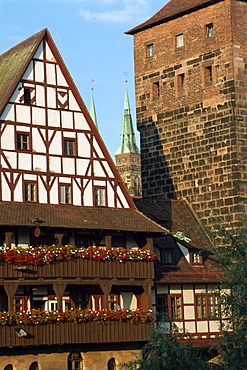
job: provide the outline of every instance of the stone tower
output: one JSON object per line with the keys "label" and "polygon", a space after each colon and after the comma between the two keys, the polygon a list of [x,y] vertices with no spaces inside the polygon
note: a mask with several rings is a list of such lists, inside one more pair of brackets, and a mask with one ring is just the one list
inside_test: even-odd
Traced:
{"label": "stone tower", "polygon": [[186,198],[201,219],[204,225],[210,228],[219,219],[223,222],[230,222],[234,228],[238,226],[238,214],[242,212],[241,195],[246,190],[247,138],[247,0],[171,0],[150,19],[125,33],[134,35],[134,48],[137,126],[141,136],[143,197],[148,198],[179,199]]}
{"label": "stone tower", "polygon": [[141,196],[141,158],[140,151],[136,144],[135,137],[130,109],[130,106],[127,88],[125,92],[124,107],[120,146],[115,154],[116,160],[116,167],[126,186],[131,196]]}

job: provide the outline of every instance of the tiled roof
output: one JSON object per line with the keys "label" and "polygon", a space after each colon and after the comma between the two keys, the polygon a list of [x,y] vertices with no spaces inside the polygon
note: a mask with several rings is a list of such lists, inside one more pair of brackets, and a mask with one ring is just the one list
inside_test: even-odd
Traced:
{"label": "tiled roof", "polygon": [[65,205],[26,204],[24,203],[0,203],[0,215],[1,225],[14,226],[34,226],[34,220],[39,218],[39,225],[47,227],[73,228],[88,229],[112,230],[123,231],[146,232],[167,234],[168,230],[155,223],[140,212],[134,209],[123,209],[99,207],[85,207]]}
{"label": "tiled roof", "polygon": [[162,8],[154,15],[149,19],[143,23],[131,29],[124,33],[129,34],[134,34],[139,32],[145,29],[152,27],[161,23],[164,23],[172,19],[179,17],[183,15],[197,10],[198,9],[208,6],[221,1],[226,1],[224,0],[171,0]]}
{"label": "tiled roof", "polygon": [[139,199],[134,199],[135,204],[139,211],[143,212],[149,218],[171,231],[174,236],[178,231],[182,232],[186,237],[192,240],[188,243],[192,246],[196,248],[207,248],[212,245],[210,240],[205,231],[200,224],[199,221],[188,205],[186,201],[180,200],[161,200]]}
{"label": "tiled roof", "polygon": [[49,32],[45,29],[31,37],[15,46],[0,56],[0,114],[1,114],[11,96],[21,77],[25,71],[32,57],[39,45],[46,32]]}

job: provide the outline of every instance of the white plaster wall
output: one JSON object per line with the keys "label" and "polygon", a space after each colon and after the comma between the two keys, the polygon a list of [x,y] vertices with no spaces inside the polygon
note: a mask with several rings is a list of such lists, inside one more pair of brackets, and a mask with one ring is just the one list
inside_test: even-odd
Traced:
{"label": "white plaster wall", "polygon": [[90,128],[83,114],[81,113],[76,113],[76,111],[74,115],[75,121],[75,128],[78,129],[86,130],[90,130]]}
{"label": "white plaster wall", "polygon": [[63,135],[64,135],[65,138],[74,138],[75,140],[76,136],[76,133],[72,131],[66,131],[68,132],[65,131]]}
{"label": "white plaster wall", "polygon": [[44,63],[40,61],[35,61],[35,81],[44,83]]}
{"label": "white plaster wall", "polygon": [[[56,132],[56,133],[51,143],[50,144],[49,149],[49,153],[50,155],[55,154],[62,155],[62,143],[61,132]],[[49,139],[53,133],[54,132],[50,130],[49,133]]]}
{"label": "white plaster wall", "polygon": [[[37,85],[36,86],[36,106],[45,107],[45,91],[43,86]],[[41,125],[43,122],[42,120]],[[35,108],[33,107],[32,107],[33,109]]]}
{"label": "white plaster wall", "polygon": [[74,97],[74,96],[70,90],[69,93],[69,109],[75,111],[80,111],[80,108],[77,102]]}
{"label": "white plaster wall", "polygon": [[186,303],[190,303],[194,304],[194,295],[193,286],[191,285],[183,285],[183,301],[186,305]]}
{"label": "white plaster wall", "polygon": [[[74,205],[81,206],[81,192],[76,183],[75,182],[74,180],[72,184],[73,186],[73,203]],[[78,179],[79,184],[80,183],[80,179]]]}
{"label": "white plaster wall", "polygon": [[104,158],[103,152],[101,150],[98,144],[98,141],[97,143],[95,136],[93,141],[94,149],[95,149],[97,154],[100,158]]}
{"label": "white plaster wall", "polygon": [[[36,107],[32,107],[32,112],[33,118],[32,116],[33,121],[33,124],[44,125],[45,125],[45,109]],[[42,104],[38,104],[36,105],[40,105]]]}
{"label": "white plaster wall", "polygon": [[34,80],[33,67],[33,62],[31,62],[24,73],[22,78],[25,80]]}
{"label": "white plaster wall", "polygon": [[18,84],[15,90],[10,99],[10,102],[18,102],[19,104],[21,94],[20,92],[22,88],[22,83],[18,83]]}
{"label": "white plaster wall", "polygon": [[23,179],[24,177],[24,180],[36,181],[37,179],[37,175],[35,174],[36,175],[32,174],[30,174],[26,173],[28,174],[24,174]]}
{"label": "white plaster wall", "polygon": [[[84,206],[93,206],[92,189],[92,181],[89,181],[89,182],[84,191],[84,199],[83,197],[84,202]],[[84,184],[86,184],[86,180],[84,180]]]}
{"label": "white plaster wall", "polygon": [[64,77],[64,76],[61,71],[60,67],[57,65],[56,64],[57,76],[57,82],[59,86],[62,86],[67,87],[68,85],[65,78]]}
{"label": "white plaster wall", "polygon": [[54,64],[47,63],[46,65],[47,83],[52,85],[56,85],[56,81],[55,66]]}
{"label": "white plaster wall", "polygon": [[[46,148],[43,140],[37,128],[33,128],[32,131],[32,148],[34,152],[42,153],[46,153]],[[46,138],[45,130],[43,129],[41,129],[41,131],[43,135],[44,138]]]}
{"label": "white plaster wall", "polygon": [[14,136],[14,126],[10,125],[7,125],[5,128],[5,129],[2,134],[1,141],[1,147],[4,151],[4,149],[13,150],[15,149],[15,140],[12,139],[16,136]]}
{"label": "white plaster wall", "polygon": [[67,158],[63,157],[62,159],[63,173],[66,174],[75,175],[75,162],[74,158]]}
{"label": "white plaster wall", "polygon": [[64,128],[68,128],[73,129],[73,113],[68,111],[62,111],[62,127]]}
{"label": "white plaster wall", "polygon": [[181,294],[182,290],[181,292],[181,286],[179,285],[171,285],[170,288],[170,294]]}
{"label": "white plaster wall", "polygon": [[14,201],[21,202],[23,201],[23,190],[22,183],[22,179],[21,176],[15,188],[14,193]]}
{"label": "white plaster wall", "polygon": [[56,108],[56,90],[54,88],[48,87],[47,90],[47,101],[48,99],[47,106],[50,108]]}
{"label": "white plaster wall", "polygon": [[29,170],[32,170],[32,160],[31,162],[32,157],[31,154],[25,153],[18,153],[18,157],[19,169],[31,171]]}
{"label": "white plaster wall", "polygon": [[53,172],[57,173],[61,173],[61,159],[59,157],[55,157],[49,156],[49,161],[50,171]]}
{"label": "white plaster wall", "polygon": [[110,166],[109,166],[107,161],[102,161],[103,164],[107,173],[108,177],[114,177],[112,170],[110,168]]}
{"label": "white plaster wall", "polygon": [[5,201],[9,201],[11,200],[11,196],[10,191],[8,184],[7,184],[5,179],[2,174],[1,178],[2,180],[2,200]]}
{"label": "white plaster wall", "polygon": [[221,331],[219,329],[219,323],[220,325],[219,321],[213,320],[215,321],[209,321],[209,328],[210,332],[217,332]]}
{"label": "white plaster wall", "polygon": [[185,322],[185,331],[189,333],[194,333],[196,332],[195,323],[196,322]]}
{"label": "white plaster wall", "polygon": [[34,53],[34,58],[37,59],[43,59],[43,43],[42,41],[38,48],[35,54]]}
{"label": "white plaster wall", "polygon": [[39,203],[43,203],[43,204],[47,203],[48,199],[47,198],[47,192],[44,185],[42,181],[39,176],[38,183],[38,187],[39,195],[38,197]]}
{"label": "white plaster wall", "polygon": [[15,121],[14,107],[13,104],[7,104],[7,105],[4,110],[1,116],[1,120]]}
{"label": "white plaster wall", "polygon": [[206,293],[206,285],[195,285],[195,293],[199,294],[200,293]]}
{"label": "white plaster wall", "polygon": [[45,42],[46,56],[46,60],[50,61],[54,60],[54,58],[53,53],[52,53],[50,48],[47,42]]}
{"label": "white plaster wall", "polygon": [[[17,153],[13,152],[5,152],[6,158],[7,156],[8,162],[9,162],[11,167],[13,168],[11,169],[16,169],[17,167]],[[3,166],[3,164],[2,163],[2,166],[5,167],[7,166]]]}
{"label": "white plaster wall", "polygon": [[90,149],[90,145],[89,142],[86,137],[85,134],[81,133],[78,133],[77,135],[78,141],[77,139],[78,145],[78,156],[88,158],[90,158],[90,153],[91,153]]}
{"label": "white plaster wall", "polygon": [[184,319],[187,320],[195,319],[195,313],[194,306],[184,306]]}
{"label": "white plaster wall", "polygon": [[199,333],[203,333],[208,332],[208,322],[206,321],[197,321],[197,332]]}
{"label": "white plaster wall", "polygon": [[85,176],[86,172],[87,169],[90,161],[89,159],[81,159],[77,158],[76,161],[76,166],[77,172],[76,174],[81,176]]}
{"label": "white plaster wall", "polygon": [[29,123],[30,125],[31,121],[31,113],[30,115],[31,108],[30,106],[18,105],[16,107],[16,116],[17,122]]}
{"label": "white plaster wall", "polygon": [[43,155],[33,155],[33,167],[34,171],[37,171],[46,172],[47,170],[46,157]]}
{"label": "white plaster wall", "polygon": [[59,127],[60,125],[60,112],[58,110],[54,110],[48,109],[48,125],[52,127]]}
{"label": "white plaster wall", "polygon": [[[117,186],[116,189],[117,189],[117,193],[121,200],[123,204],[124,209],[125,208],[129,208],[128,204],[124,195],[123,194],[123,193],[119,186]],[[120,203],[119,206],[120,208]]]}
{"label": "white plaster wall", "polygon": [[97,177],[105,177],[105,172],[103,170],[102,166],[100,162],[96,160],[93,161],[94,175]]}
{"label": "white plaster wall", "polygon": [[54,182],[54,183],[50,191],[50,202],[53,204],[58,204],[58,180],[57,178]]}
{"label": "white plaster wall", "polygon": [[110,207],[114,207],[115,205],[114,196],[114,192],[112,187],[109,183],[108,181],[107,184],[107,189],[108,205]]}

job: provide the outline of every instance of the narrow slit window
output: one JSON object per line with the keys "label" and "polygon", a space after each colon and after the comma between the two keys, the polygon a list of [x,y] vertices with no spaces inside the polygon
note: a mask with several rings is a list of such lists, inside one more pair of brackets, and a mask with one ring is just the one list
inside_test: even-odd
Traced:
{"label": "narrow slit window", "polygon": [[151,44],[147,45],[146,49],[147,55],[148,59],[149,58],[154,56],[154,44]]}
{"label": "narrow slit window", "polygon": [[206,36],[207,38],[212,37],[214,36],[214,32],[213,23],[209,23],[211,24],[208,24],[204,27],[206,27]]}
{"label": "narrow slit window", "polygon": [[24,88],[24,104],[31,104],[31,93],[30,89],[26,88]]}
{"label": "narrow slit window", "polygon": [[156,82],[152,84],[152,87],[153,99],[155,99],[159,98],[160,94],[160,86],[159,82]]}
{"label": "narrow slit window", "polygon": [[204,68],[204,76],[205,82],[206,84],[211,83],[213,79],[212,72],[212,67],[211,65]]}
{"label": "narrow slit window", "polygon": [[183,72],[181,75],[180,73],[177,77],[177,89],[178,91],[182,91],[184,87],[185,78],[185,74]]}

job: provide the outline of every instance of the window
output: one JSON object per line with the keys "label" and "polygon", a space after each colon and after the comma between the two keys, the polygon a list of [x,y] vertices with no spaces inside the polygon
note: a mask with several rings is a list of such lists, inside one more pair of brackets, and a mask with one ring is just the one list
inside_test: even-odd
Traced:
{"label": "window", "polygon": [[14,305],[14,311],[20,311],[24,310],[24,301],[23,303],[24,299],[21,297],[16,297],[16,299],[15,297],[13,301]]}
{"label": "window", "polygon": [[168,315],[168,296],[166,295],[158,295],[157,298],[157,312],[162,312],[167,315]]}
{"label": "window", "polygon": [[5,365],[4,370],[13,370],[13,366],[10,364],[6,366]]}
{"label": "window", "polygon": [[60,203],[65,204],[71,204],[71,186],[69,185],[60,185]]}
{"label": "window", "polygon": [[176,319],[181,319],[182,317],[182,311],[181,300],[181,296],[172,296],[170,297],[171,301],[171,318]]}
{"label": "window", "polygon": [[197,252],[191,252],[190,255],[190,263],[193,264],[203,264],[203,257]]}
{"label": "window", "polygon": [[39,370],[39,367],[37,362],[36,361],[34,362],[30,365],[29,370]]}
{"label": "window", "polygon": [[115,294],[110,294],[108,297],[108,309],[112,309],[112,310],[117,308],[121,308],[116,306],[118,306],[117,297]]}
{"label": "window", "polygon": [[75,141],[70,139],[64,139],[64,155],[69,156],[74,156],[75,154]]}
{"label": "window", "polygon": [[217,294],[203,293],[205,294],[200,294],[196,295],[196,314],[198,319],[202,319],[211,317],[217,317],[219,313],[219,297]]}
{"label": "window", "polygon": [[159,82],[156,82],[152,84],[152,91],[153,99],[157,99],[160,95],[160,86]]}
{"label": "window", "polygon": [[211,24],[208,24],[205,26],[206,30],[206,37],[212,37],[214,36],[214,32],[213,23],[209,23]]}
{"label": "window", "polygon": [[82,370],[82,357],[80,353],[78,352],[73,352],[69,354],[68,359],[68,370]]}
{"label": "window", "polygon": [[205,84],[207,84],[211,83],[213,79],[212,76],[212,65],[205,67],[204,70],[204,78]]}
{"label": "window", "polygon": [[106,193],[105,188],[95,188],[95,206],[106,206]]}
{"label": "window", "polygon": [[31,183],[25,182],[24,185],[24,200],[28,202],[36,202],[36,183]]}
{"label": "window", "polygon": [[161,262],[164,264],[173,264],[172,252],[170,251],[162,251],[161,254]]}
{"label": "window", "polygon": [[108,361],[108,365],[107,369],[110,370],[115,370],[116,369],[116,365],[115,360],[116,359],[112,358]]}
{"label": "window", "polygon": [[81,309],[83,309],[88,308],[88,304],[89,296],[87,293],[76,293],[75,296],[75,304],[76,308]]}
{"label": "window", "polygon": [[17,133],[17,149],[20,150],[28,150],[29,148],[29,134],[27,134]]}
{"label": "window", "polygon": [[184,46],[184,41],[183,34],[180,34],[176,36],[176,48],[179,48]]}
{"label": "window", "polygon": [[26,88],[24,88],[24,104],[31,104],[31,93],[30,89]]}
{"label": "window", "polygon": [[177,89],[178,91],[182,91],[184,87],[185,75],[183,72],[181,75],[180,73],[177,77]]}
{"label": "window", "polygon": [[147,57],[149,58],[154,56],[154,45],[153,43],[146,46],[147,53]]}

